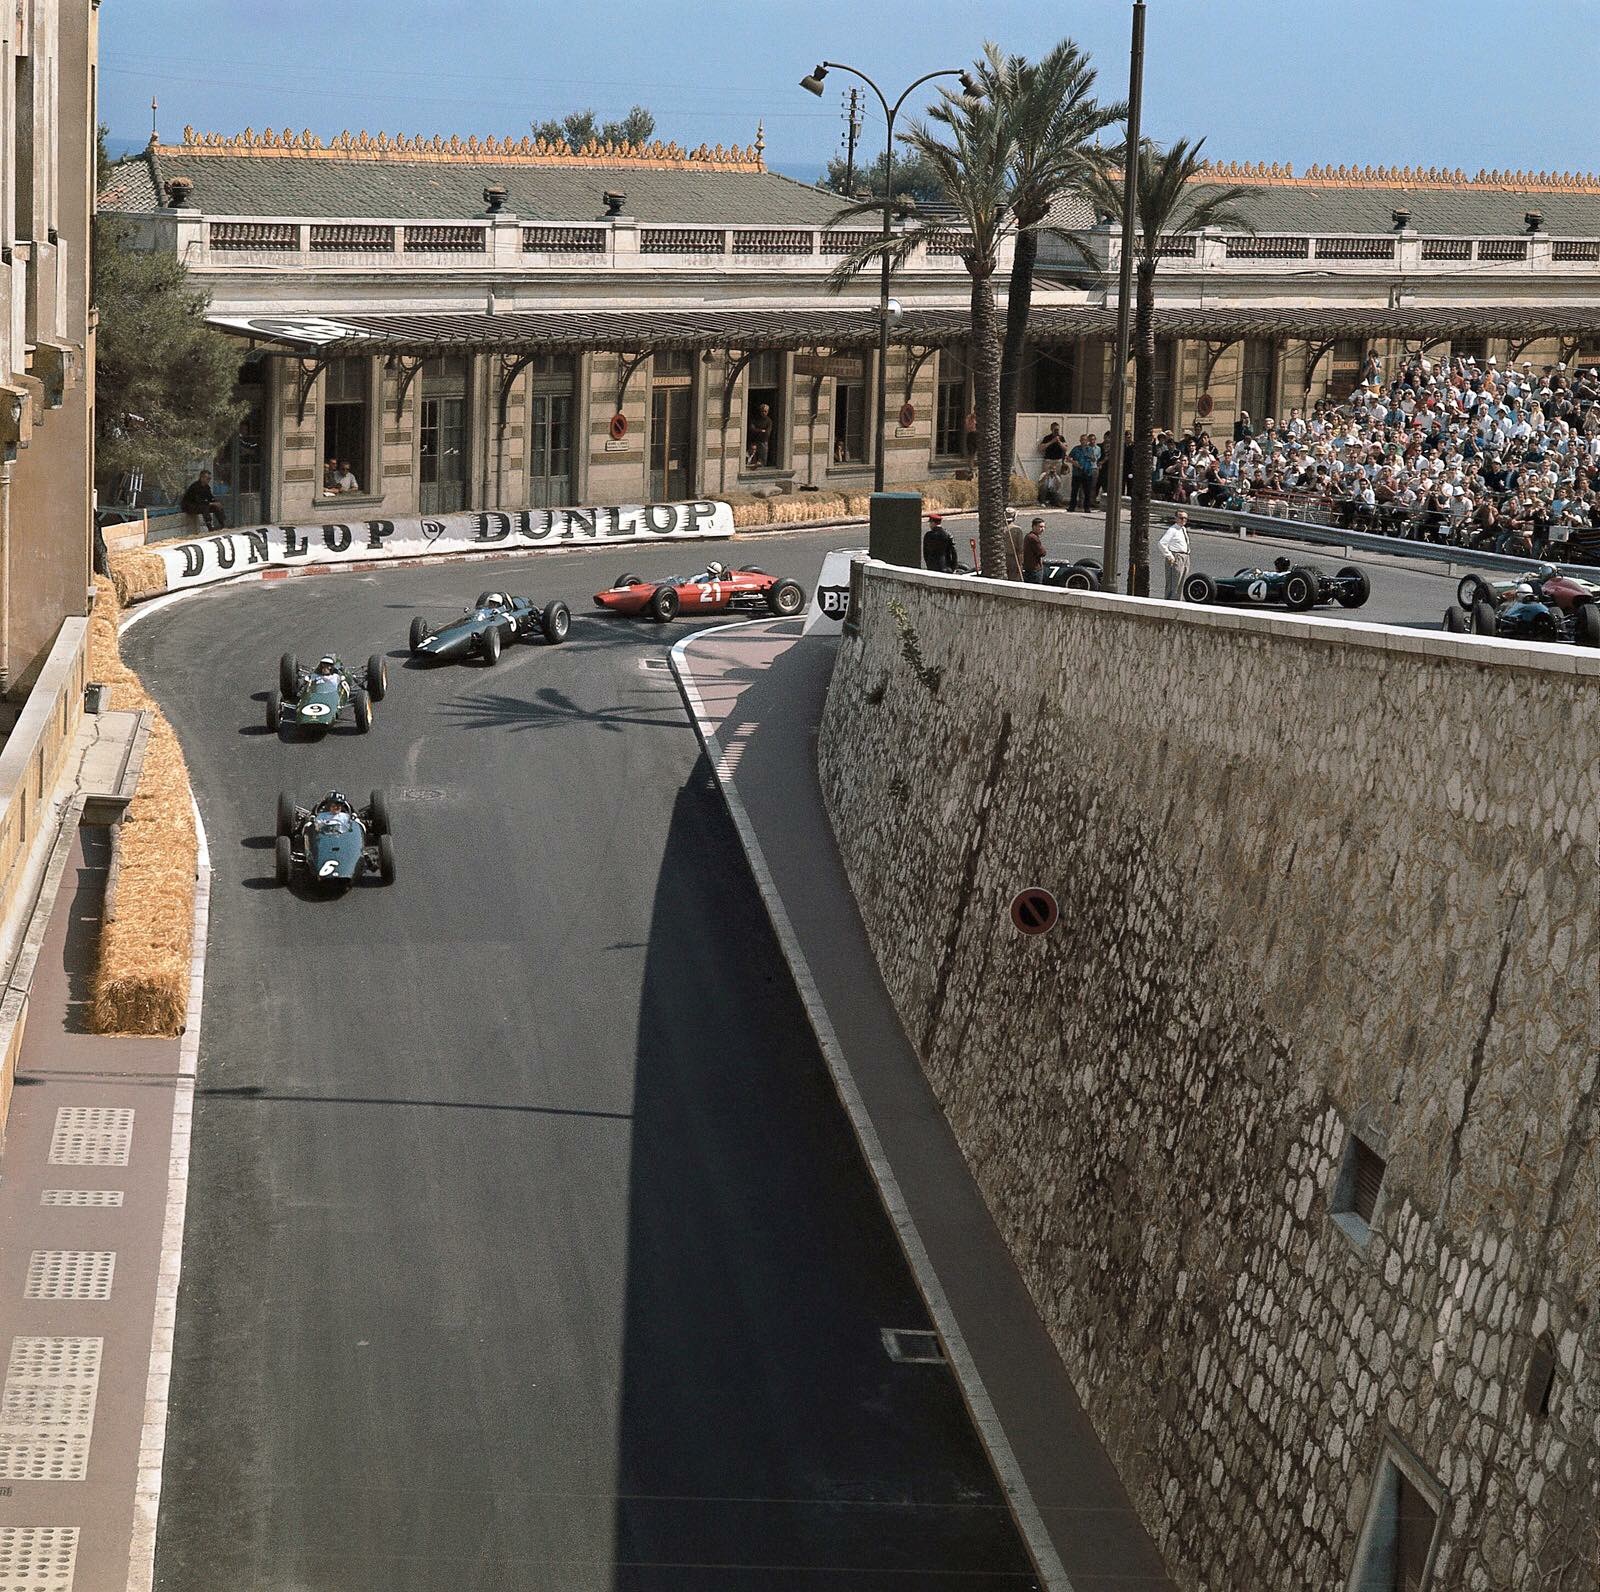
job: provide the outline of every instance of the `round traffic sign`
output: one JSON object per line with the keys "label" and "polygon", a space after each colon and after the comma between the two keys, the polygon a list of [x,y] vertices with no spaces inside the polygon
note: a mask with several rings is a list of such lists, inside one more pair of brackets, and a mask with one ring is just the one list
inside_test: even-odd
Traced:
{"label": "round traffic sign", "polygon": [[626,437],[629,427],[627,416],[620,410],[612,415],[609,426],[609,432],[612,439],[616,441],[621,441]]}
{"label": "round traffic sign", "polygon": [[1060,915],[1058,902],[1051,892],[1041,887],[1031,887],[1018,893],[1011,902],[1010,913],[1015,927],[1025,935],[1035,936],[1047,933],[1056,926]]}

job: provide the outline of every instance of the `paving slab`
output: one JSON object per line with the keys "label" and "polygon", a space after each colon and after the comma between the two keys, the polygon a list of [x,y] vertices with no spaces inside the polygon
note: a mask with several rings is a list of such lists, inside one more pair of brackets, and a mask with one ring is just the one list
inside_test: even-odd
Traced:
{"label": "paving slab", "polygon": [[1076,1394],[969,1170],[881,980],[824,808],[816,770],[815,743],[838,643],[832,636],[802,636],[800,621],[773,621],[723,629],[692,638],[675,649],[674,664],[771,912],[825,1051],[834,1046],[835,1076],[924,1291],[1046,1585],[1082,1592],[1165,1592],[1172,1584]]}

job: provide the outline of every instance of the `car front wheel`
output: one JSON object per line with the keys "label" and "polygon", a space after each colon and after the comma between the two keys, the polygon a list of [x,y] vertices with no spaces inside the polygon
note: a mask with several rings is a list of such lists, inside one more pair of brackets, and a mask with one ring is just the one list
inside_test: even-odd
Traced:
{"label": "car front wheel", "polygon": [[355,724],[358,732],[363,733],[370,731],[372,724],[372,712],[371,701],[366,691],[358,689],[351,693],[351,705]]}
{"label": "car front wheel", "polygon": [[780,580],[767,591],[766,600],[772,614],[782,617],[789,617],[798,613],[804,604],[805,598],[802,588],[792,580]]}
{"label": "car front wheel", "polygon": [[546,605],[540,616],[540,627],[547,642],[558,644],[564,642],[570,633],[571,621],[570,610],[565,602],[555,601]]}
{"label": "car front wheel", "polygon": [[290,839],[287,835],[279,834],[275,841],[275,878],[278,885],[283,886],[289,883],[292,871],[292,847]]}
{"label": "car front wheel", "polygon": [[482,654],[487,665],[493,666],[498,660],[502,649],[502,644],[499,631],[492,626],[484,632],[482,639]]}
{"label": "car front wheel", "polygon": [[393,839],[387,834],[382,834],[378,840],[379,875],[383,884],[387,885],[395,883],[396,867]]}
{"label": "car front wheel", "polygon": [[650,600],[649,609],[652,618],[659,622],[668,622],[676,617],[680,606],[678,595],[673,587],[664,586],[657,589]]}
{"label": "car front wheel", "polygon": [[430,632],[426,621],[420,616],[416,616],[411,622],[409,633],[409,650],[415,655],[418,651],[422,642]]}

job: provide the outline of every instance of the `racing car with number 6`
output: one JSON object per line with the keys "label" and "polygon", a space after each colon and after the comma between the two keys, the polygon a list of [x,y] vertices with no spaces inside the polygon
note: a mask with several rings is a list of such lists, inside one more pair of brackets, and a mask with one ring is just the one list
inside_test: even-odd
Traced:
{"label": "racing car with number 6", "polygon": [[694,615],[738,611],[766,612],[776,617],[789,617],[799,613],[807,601],[804,590],[794,579],[773,576],[755,566],[743,566],[733,571],[719,563],[710,563],[705,570],[687,579],[675,576],[654,582],[626,572],[611,587],[594,595],[597,607],[626,616],[646,615],[657,622],[669,622],[681,613]]}
{"label": "racing car with number 6", "polygon": [[567,604],[557,599],[540,608],[531,598],[487,590],[479,595],[475,604],[458,619],[435,630],[420,615],[412,619],[409,635],[409,649],[414,658],[460,661],[475,656],[491,666],[496,663],[504,647],[518,641],[530,641],[540,636],[552,645],[564,642],[570,633],[571,617]]}
{"label": "racing car with number 6", "polygon": [[1197,570],[1184,578],[1181,589],[1182,598],[1189,603],[1247,606],[1281,606],[1293,612],[1336,602],[1349,609],[1363,607],[1370,595],[1370,582],[1365,572],[1356,566],[1344,566],[1331,576],[1314,564],[1293,564],[1288,558],[1278,557],[1271,569],[1243,568],[1231,576],[1215,577]]}
{"label": "racing car with number 6", "polygon": [[277,689],[267,698],[266,727],[273,735],[287,727],[296,727],[318,734],[328,731],[348,707],[359,732],[366,733],[372,725],[372,703],[383,700],[387,687],[386,661],[376,654],[369,657],[364,673],[352,674],[333,653],[322,655],[314,669],[302,669],[294,653],[286,652],[280,656]]}
{"label": "racing car with number 6", "polygon": [[383,884],[392,884],[397,873],[387,803],[382,791],[372,791],[367,807],[358,809],[340,791],[330,791],[311,808],[300,807],[288,793],[280,792],[277,805],[275,851],[275,878],[280,885],[288,885],[298,868],[310,882],[330,890],[349,885],[367,872],[376,872]]}

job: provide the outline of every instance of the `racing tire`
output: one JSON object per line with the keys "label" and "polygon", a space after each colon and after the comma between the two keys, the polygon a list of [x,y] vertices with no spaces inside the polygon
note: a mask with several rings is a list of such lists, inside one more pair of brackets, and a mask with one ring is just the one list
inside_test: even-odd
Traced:
{"label": "racing tire", "polygon": [[1600,607],[1592,602],[1585,602],[1574,609],[1572,617],[1572,637],[1575,645],[1600,649]]}
{"label": "racing tire", "polygon": [[779,617],[791,617],[799,613],[805,602],[805,593],[796,581],[784,579],[776,582],[765,594],[766,603],[772,614]]}
{"label": "racing tire", "polygon": [[1192,572],[1182,581],[1181,592],[1182,600],[1189,603],[1203,605],[1215,603],[1217,597],[1217,588],[1215,580],[1210,576],[1202,572]]}
{"label": "racing tire", "polygon": [[738,566],[738,573],[744,573],[766,574],[767,572],[759,566],[749,565],[744,566]]}
{"label": "racing tire", "polygon": [[368,812],[374,833],[380,836],[392,834],[392,824],[385,794],[380,790],[373,790],[370,794]]}
{"label": "racing tire", "polygon": [[389,833],[379,835],[377,845],[379,878],[384,885],[394,884],[396,877],[396,862],[393,841]]}
{"label": "racing tire", "polygon": [[282,699],[291,700],[296,697],[298,691],[299,677],[297,656],[290,652],[285,652],[280,656],[279,667],[279,694]]}
{"label": "racing tire", "polygon": [[1492,600],[1492,593],[1486,582],[1478,574],[1468,574],[1459,581],[1457,591],[1457,603],[1466,613],[1471,613],[1476,602],[1481,599]]}
{"label": "racing tire", "polygon": [[1453,604],[1446,608],[1443,623],[1444,632],[1454,634],[1469,634],[1472,629],[1472,621],[1466,609],[1458,604]]}
{"label": "racing tire", "polygon": [[1473,605],[1471,612],[1473,633],[1484,636],[1493,637],[1498,633],[1498,616],[1494,604],[1480,597]]}
{"label": "racing tire", "polygon": [[632,573],[625,572],[614,582],[613,589],[623,589],[642,583],[640,577]]}
{"label": "racing tire", "polygon": [[275,834],[280,837],[289,837],[296,827],[296,806],[291,796],[286,792],[280,791],[277,801]]}
{"label": "racing tire", "polygon": [[498,629],[492,626],[482,634],[482,655],[486,664],[492,667],[499,659],[502,648],[501,636]]}
{"label": "racing tire", "polygon": [[268,699],[266,706],[266,727],[269,733],[276,735],[281,732],[282,720],[282,708],[281,701],[277,695],[273,694]]}
{"label": "racing tire", "polygon": [[368,657],[366,673],[366,689],[373,702],[381,702],[387,694],[387,671],[386,660],[375,654]]}
{"label": "racing tire", "polygon": [[1099,575],[1094,571],[1075,564],[1067,567],[1063,572],[1059,584],[1067,590],[1080,591],[1095,591],[1099,589]]}
{"label": "racing tire", "polygon": [[1290,612],[1301,612],[1310,609],[1317,601],[1319,584],[1317,574],[1308,566],[1293,566],[1286,575],[1283,588],[1284,605]]}
{"label": "racing tire", "polygon": [[1094,574],[1098,582],[1103,583],[1104,569],[1102,564],[1098,559],[1086,558],[1074,561],[1073,567],[1080,568],[1090,571]]}
{"label": "racing tire", "polygon": [[1336,578],[1352,589],[1341,590],[1337,598],[1340,605],[1348,609],[1355,609],[1364,606],[1370,597],[1371,587],[1366,572],[1354,566],[1346,566],[1338,570]]}
{"label": "racing tire", "polygon": [[420,616],[415,616],[411,622],[409,634],[409,650],[414,656],[418,651],[421,644],[429,633],[429,627],[426,621]]}
{"label": "racing tire", "polygon": [[274,867],[276,883],[280,886],[286,886],[290,881],[293,865],[292,846],[289,836],[280,833],[275,840],[275,862]]}
{"label": "racing tire", "polygon": [[661,586],[652,596],[648,605],[648,611],[651,617],[658,622],[670,622],[678,615],[680,603],[676,590],[669,586]]}
{"label": "racing tire", "polygon": [[352,690],[350,700],[355,724],[358,732],[363,734],[369,732],[372,726],[372,712],[371,699],[365,690],[359,688]]}
{"label": "racing tire", "polygon": [[565,641],[570,633],[571,623],[570,610],[565,602],[553,601],[545,606],[540,615],[540,628],[546,641],[552,644],[559,644]]}

